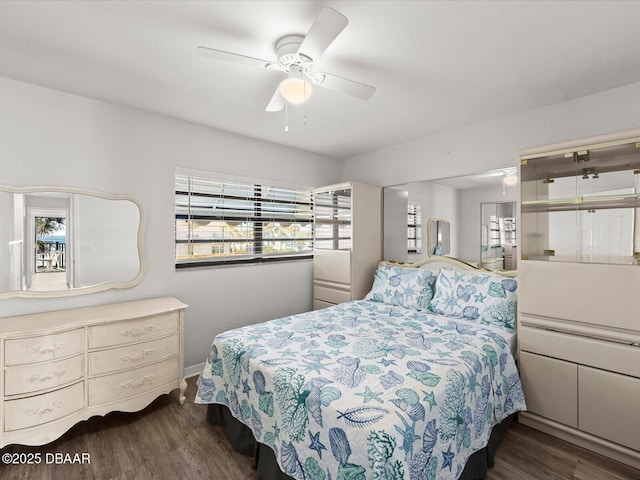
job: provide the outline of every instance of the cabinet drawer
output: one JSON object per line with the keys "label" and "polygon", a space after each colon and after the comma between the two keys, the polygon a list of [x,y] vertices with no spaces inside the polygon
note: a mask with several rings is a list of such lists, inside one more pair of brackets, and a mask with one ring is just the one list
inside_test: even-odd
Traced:
{"label": "cabinet drawer", "polygon": [[590,433],[640,451],[640,416],[638,412],[640,400],[640,379],[583,366],[579,366],[578,370],[579,380],[579,428]]}
{"label": "cabinet drawer", "polygon": [[82,377],[84,370],[84,356],[73,357],[44,364],[7,367],[5,371],[5,395],[13,395],[27,393],[50,388],[77,380]]}
{"label": "cabinet drawer", "polygon": [[180,350],[180,337],[177,333],[168,337],[137,344],[89,353],[89,374],[92,375],[114,372],[120,370],[148,364],[178,354]]}
{"label": "cabinet drawer", "polygon": [[572,427],[576,428],[578,419],[577,412],[577,386],[578,380],[577,365],[575,364],[526,352],[520,352],[520,375],[528,411],[559,422]]}
{"label": "cabinet drawer", "polygon": [[140,394],[162,386],[179,379],[179,357],[174,357],[161,362],[115,374],[89,379],[88,388],[89,406],[113,402]]}
{"label": "cabinet drawer", "polygon": [[350,301],[351,299],[351,292],[348,290],[344,290],[332,288],[326,286],[314,285],[314,297],[315,299],[334,304],[337,304]]}
{"label": "cabinet drawer", "polygon": [[47,423],[58,419],[83,409],[84,405],[84,383],[80,382],[71,386],[49,393],[21,399],[5,401],[5,423],[4,430],[8,432]]}
{"label": "cabinet drawer", "polygon": [[88,340],[89,338],[89,348],[96,348],[121,345],[137,341],[142,341],[153,338],[170,334],[179,330],[179,312],[169,312],[164,314],[123,322],[114,323],[89,327]]}
{"label": "cabinet drawer", "polygon": [[[537,323],[541,320],[521,314],[518,332],[518,343],[521,349],[526,351],[535,352],[541,355],[556,357],[560,355],[563,360],[604,370],[612,371],[640,378],[640,348],[634,347],[627,344],[636,340],[634,336],[629,336],[626,344],[592,338],[578,334],[573,334],[526,326],[529,323]],[[548,324],[549,319],[545,319]],[[595,356],[594,352],[599,352]]]}
{"label": "cabinet drawer", "polygon": [[320,300],[314,299],[313,305],[313,309],[315,310],[319,310],[321,309],[331,307],[336,305],[331,303],[330,303]]}
{"label": "cabinet drawer", "polygon": [[77,329],[71,331],[55,334],[22,339],[8,340],[5,343],[5,365],[18,365],[45,361],[70,356],[84,351],[84,329]]}

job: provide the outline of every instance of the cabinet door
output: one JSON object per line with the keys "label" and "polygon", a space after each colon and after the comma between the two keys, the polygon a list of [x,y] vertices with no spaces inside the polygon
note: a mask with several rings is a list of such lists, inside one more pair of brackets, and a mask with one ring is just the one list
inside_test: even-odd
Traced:
{"label": "cabinet door", "polygon": [[314,279],[346,285],[351,285],[351,251],[335,250],[316,250],[314,253]]}
{"label": "cabinet door", "polygon": [[626,446],[636,450],[640,450],[640,416],[638,410],[640,406],[640,379],[579,365],[579,429]]}
{"label": "cabinet door", "polygon": [[577,365],[572,363],[522,351],[520,355],[520,375],[528,411],[564,424],[576,428],[578,424],[577,403]]}

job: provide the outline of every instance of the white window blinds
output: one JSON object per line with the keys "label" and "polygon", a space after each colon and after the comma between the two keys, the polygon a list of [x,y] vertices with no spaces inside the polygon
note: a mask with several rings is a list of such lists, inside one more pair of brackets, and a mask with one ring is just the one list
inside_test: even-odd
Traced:
{"label": "white window blinds", "polygon": [[309,258],[312,252],[313,226],[312,194],[310,190],[269,186],[261,182],[249,183],[195,177],[176,173],[175,194],[175,227],[176,267],[198,265],[240,263],[254,263],[279,260]]}

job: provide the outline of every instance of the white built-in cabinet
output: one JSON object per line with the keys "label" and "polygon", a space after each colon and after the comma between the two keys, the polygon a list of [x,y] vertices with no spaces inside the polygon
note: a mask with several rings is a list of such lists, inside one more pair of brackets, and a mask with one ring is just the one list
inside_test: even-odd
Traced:
{"label": "white built-in cabinet", "polygon": [[187,306],[174,298],[169,297],[12,317],[0,318],[0,366],[2,373],[0,380],[0,447],[10,444],[41,445],[56,439],[76,423],[95,415],[104,415],[112,411],[136,411],[142,409],[160,395],[180,387],[179,403],[184,403],[186,384],[183,374],[183,311]]}
{"label": "white built-in cabinet", "polygon": [[371,288],[375,270],[382,254],[382,187],[353,182],[349,182],[315,189],[314,195],[314,309],[319,309],[347,301],[362,299]]}
{"label": "white built-in cabinet", "polygon": [[521,258],[518,264],[519,298],[518,343],[520,373],[528,410],[519,415],[520,422],[636,467],[640,468],[640,278],[639,218],[640,130],[529,150],[522,153],[520,170],[521,190],[519,219]]}

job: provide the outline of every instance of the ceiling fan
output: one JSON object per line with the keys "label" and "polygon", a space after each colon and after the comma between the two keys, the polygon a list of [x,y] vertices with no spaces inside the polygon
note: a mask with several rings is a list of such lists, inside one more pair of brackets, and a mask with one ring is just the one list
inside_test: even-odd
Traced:
{"label": "ceiling fan", "polygon": [[277,41],[275,47],[276,61],[264,60],[240,54],[201,46],[196,49],[200,55],[218,60],[257,66],[264,69],[284,72],[288,76],[278,86],[266,108],[268,112],[282,111],[287,102],[296,104],[303,103],[308,100],[313,89],[312,85],[343,93],[364,100],[370,98],[375,91],[375,87],[324,72],[314,71],[315,64],[323,53],[348,24],[348,19],[336,10],[324,6],[305,35],[286,35]]}

